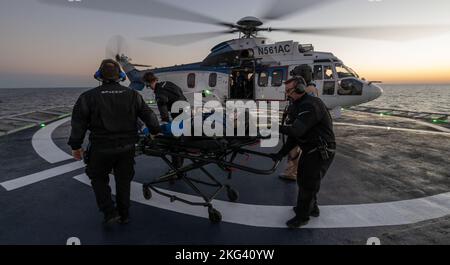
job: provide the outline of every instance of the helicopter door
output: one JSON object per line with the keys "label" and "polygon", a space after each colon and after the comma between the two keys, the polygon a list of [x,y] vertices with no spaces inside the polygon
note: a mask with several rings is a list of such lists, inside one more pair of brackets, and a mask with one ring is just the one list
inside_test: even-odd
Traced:
{"label": "helicopter door", "polygon": [[336,73],[332,64],[318,64],[314,66],[314,81],[319,91],[319,94],[322,99],[328,106],[337,104],[337,83]]}
{"label": "helicopter door", "polygon": [[287,74],[287,67],[280,67],[278,68],[270,68],[262,69],[257,72],[255,80],[255,100],[263,100],[282,101],[286,100],[285,91],[284,81]]}
{"label": "helicopter door", "polygon": [[254,98],[254,72],[248,69],[233,69],[230,80],[229,99],[251,100],[255,99]]}

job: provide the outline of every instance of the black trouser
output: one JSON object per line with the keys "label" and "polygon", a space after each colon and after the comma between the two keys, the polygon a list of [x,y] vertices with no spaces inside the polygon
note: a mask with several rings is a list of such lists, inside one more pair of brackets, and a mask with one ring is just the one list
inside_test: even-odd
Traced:
{"label": "black trouser", "polygon": [[[185,160],[181,157],[177,156],[171,156],[172,166],[173,164],[174,168],[178,169],[182,167],[183,167],[184,161]],[[182,112],[178,112],[180,113],[173,113],[171,114],[172,120],[176,120],[174,119],[178,117],[178,116],[182,114]]]}
{"label": "black trouser", "polygon": [[130,204],[130,185],[135,173],[134,169],[135,145],[130,145],[113,148],[104,148],[93,145],[89,151],[89,160],[85,171],[91,180],[92,185],[100,211],[106,214],[110,213],[115,210],[114,202],[111,197],[111,189],[109,185],[109,175],[113,169],[116,186],[116,196],[117,210],[121,216],[128,216]]}
{"label": "black trouser", "polygon": [[330,158],[326,160],[323,160],[319,151],[311,152],[307,150],[301,150],[303,151],[299,159],[298,168],[297,181],[299,188],[299,192],[297,202],[297,216],[303,219],[309,219],[310,213],[317,205],[317,195],[320,190],[321,182],[328,170],[334,159],[335,154],[330,152],[329,154]]}

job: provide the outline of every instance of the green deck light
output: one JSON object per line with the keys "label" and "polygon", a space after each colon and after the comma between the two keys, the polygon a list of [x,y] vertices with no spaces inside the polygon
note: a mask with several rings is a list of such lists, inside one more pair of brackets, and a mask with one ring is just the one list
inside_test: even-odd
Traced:
{"label": "green deck light", "polygon": [[42,128],[46,127],[46,124],[42,123],[43,124],[40,124],[41,129]]}
{"label": "green deck light", "polygon": [[212,93],[210,90],[206,89],[204,91],[205,95],[211,95]]}

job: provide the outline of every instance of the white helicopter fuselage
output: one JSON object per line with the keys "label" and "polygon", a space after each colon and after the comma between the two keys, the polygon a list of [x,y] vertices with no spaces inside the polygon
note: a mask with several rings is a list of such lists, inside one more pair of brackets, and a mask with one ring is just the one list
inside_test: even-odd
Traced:
{"label": "white helicopter fuselage", "polygon": [[[315,52],[312,45],[302,45],[292,41],[278,42],[274,44],[266,44],[266,40],[261,38],[241,38],[222,43],[213,48],[211,53],[203,62],[163,68],[157,68],[152,70],[161,81],[170,81],[181,87],[189,101],[193,102],[193,93],[203,93],[204,101],[217,100],[223,103],[230,100],[280,101],[281,105],[286,105],[286,98],[284,82],[290,78],[291,71],[299,65],[308,64],[313,70],[313,77],[319,93],[319,97],[323,100],[329,109],[359,105],[376,99],[382,95],[382,89],[372,82],[368,82],[362,79],[352,70],[344,65],[342,61],[331,53]],[[235,89],[243,89],[243,86],[236,85],[237,73],[243,74],[246,86],[246,95]],[[224,61],[238,59],[242,62],[238,66],[222,63]],[[243,51],[246,51],[245,59],[241,57]]]}

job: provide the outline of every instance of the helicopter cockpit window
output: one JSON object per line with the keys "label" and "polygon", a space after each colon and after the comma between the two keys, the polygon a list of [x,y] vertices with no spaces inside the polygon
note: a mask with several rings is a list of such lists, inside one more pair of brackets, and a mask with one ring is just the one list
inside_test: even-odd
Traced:
{"label": "helicopter cockpit window", "polygon": [[358,78],[358,76],[354,71],[347,67],[341,64],[337,64],[335,65],[337,74],[340,79],[348,77],[354,77]]}
{"label": "helicopter cockpit window", "polygon": [[281,70],[276,70],[272,72],[272,81],[271,83],[272,87],[278,87],[282,85],[283,81],[283,71]]}
{"label": "helicopter cockpit window", "polygon": [[333,70],[331,65],[328,65],[324,66],[324,79],[327,80],[334,79],[333,74]]}
{"label": "helicopter cockpit window", "polygon": [[314,80],[323,80],[323,66],[321,65],[315,65],[314,68]]}
{"label": "helicopter cockpit window", "polygon": [[267,87],[268,83],[268,78],[269,76],[267,72],[261,72],[260,74],[259,72],[258,82],[258,86],[261,87]]}
{"label": "helicopter cockpit window", "polygon": [[188,88],[195,88],[196,79],[196,75],[194,73],[190,73],[187,78],[187,82]]}
{"label": "helicopter cockpit window", "polygon": [[340,87],[338,91],[338,94],[343,96],[348,95],[354,96],[358,96],[362,95],[363,87],[363,83],[357,80],[352,78],[348,78],[340,81]]}
{"label": "helicopter cockpit window", "polygon": [[212,87],[216,87],[217,83],[217,73],[211,73],[209,76],[209,87],[214,88]]}

